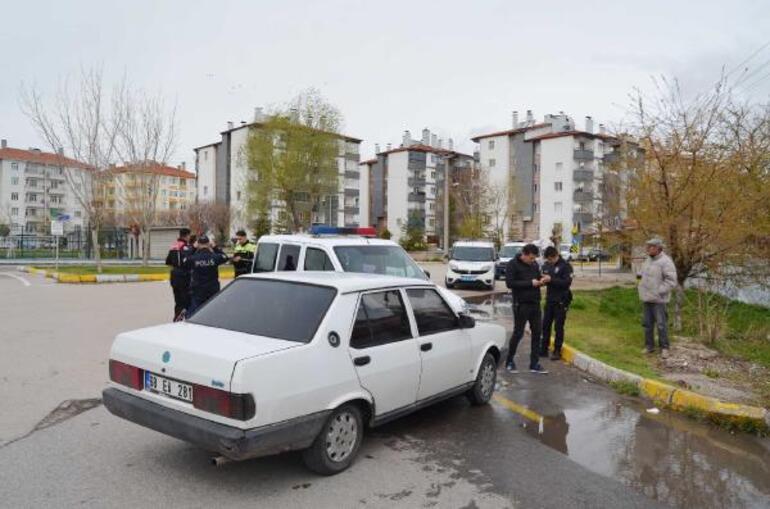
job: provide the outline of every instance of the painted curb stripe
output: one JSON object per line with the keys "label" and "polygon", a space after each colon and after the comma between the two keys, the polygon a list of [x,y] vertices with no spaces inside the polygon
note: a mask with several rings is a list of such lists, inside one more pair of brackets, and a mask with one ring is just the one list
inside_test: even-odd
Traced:
{"label": "painted curb stripe", "polygon": [[496,393],[492,397],[495,401],[509,410],[535,422],[541,423],[543,420],[543,416],[526,407],[512,401]]}

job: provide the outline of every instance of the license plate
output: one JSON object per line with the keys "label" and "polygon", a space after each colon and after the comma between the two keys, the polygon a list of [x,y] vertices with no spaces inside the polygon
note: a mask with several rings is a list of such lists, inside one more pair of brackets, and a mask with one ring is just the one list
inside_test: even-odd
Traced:
{"label": "license plate", "polygon": [[176,399],[189,402],[193,402],[193,388],[191,384],[187,384],[163,377],[157,375],[146,370],[145,375],[145,389],[151,392],[158,393]]}
{"label": "license plate", "polygon": [[462,281],[474,281],[476,280],[476,276],[470,275],[465,275],[461,276],[461,278]]}

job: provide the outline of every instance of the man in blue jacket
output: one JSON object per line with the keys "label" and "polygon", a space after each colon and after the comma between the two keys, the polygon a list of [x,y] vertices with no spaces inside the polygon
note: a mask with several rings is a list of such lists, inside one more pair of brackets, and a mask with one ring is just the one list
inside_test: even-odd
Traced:
{"label": "man in blue jacket", "polygon": [[555,323],[555,342],[551,360],[559,360],[561,356],[561,350],[564,340],[564,328],[566,320],[567,311],[572,299],[570,287],[573,279],[573,267],[561,257],[558,250],[552,246],[548,246],[544,252],[545,262],[542,269],[543,274],[550,276],[550,280],[547,285],[546,296],[546,302],[543,320],[543,336],[541,356],[547,356],[551,333],[551,328]]}
{"label": "man in blue jacket", "polygon": [[171,246],[166,258],[165,264],[171,267],[170,274],[170,282],[172,289],[175,303],[174,310],[174,321],[180,320],[189,309],[191,300],[190,289],[190,271],[185,265],[185,260],[195,252],[191,240],[191,231],[187,228],[180,228],[179,235],[177,241]]}
{"label": "man in blue jacket", "polygon": [[191,305],[186,316],[189,316],[220,290],[218,267],[228,261],[228,256],[215,245],[211,244],[205,235],[198,238],[195,253],[187,258],[184,266],[191,271]]}

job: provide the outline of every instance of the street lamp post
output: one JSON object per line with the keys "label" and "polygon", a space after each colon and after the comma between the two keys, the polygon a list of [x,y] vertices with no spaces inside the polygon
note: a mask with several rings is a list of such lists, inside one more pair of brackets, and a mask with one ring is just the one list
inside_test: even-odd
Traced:
{"label": "street lamp post", "polygon": [[450,233],[449,228],[450,217],[449,210],[449,192],[450,188],[449,181],[450,176],[449,167],[450,160],[454,157],[453,153],[441,155],[444,163],[444,193],[443,216],[443,245],[444,253],[448,252],[450,238],[449,233]]}

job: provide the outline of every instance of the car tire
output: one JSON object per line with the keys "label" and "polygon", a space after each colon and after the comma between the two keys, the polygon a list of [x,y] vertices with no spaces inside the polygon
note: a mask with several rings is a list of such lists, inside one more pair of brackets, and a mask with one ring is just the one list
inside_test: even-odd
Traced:
{"label": "car tire", "polygon": [[472,405],[477,406],[487,404],[491,398],[495,388],[497,372],[497,362],[491,353],[487,352],[483,359],[479,368],[476,380],[472,388],[467,391],[466,395]]}
{"label": "car tire", "polygon": [[445,287],[448,289],[454,289],[456,285],[445,282]]}
{"label": "car tire", "polygon": [[361,411],[355,404],[345,404],[334,410],[325,423],[321,431],[311,446],[303,452],[303,460],[308,469],[319,474],[329,476],[343,471],[351,465],[361,445],[364,429]]}

